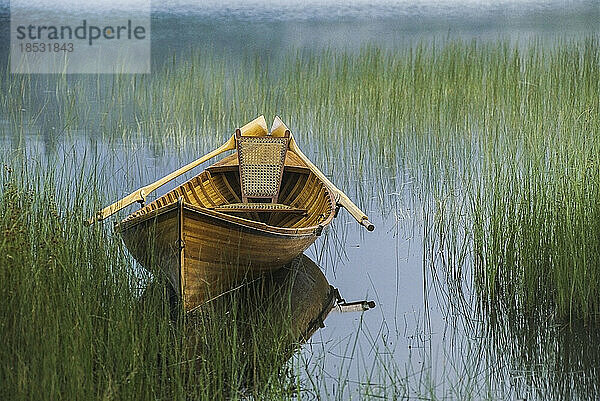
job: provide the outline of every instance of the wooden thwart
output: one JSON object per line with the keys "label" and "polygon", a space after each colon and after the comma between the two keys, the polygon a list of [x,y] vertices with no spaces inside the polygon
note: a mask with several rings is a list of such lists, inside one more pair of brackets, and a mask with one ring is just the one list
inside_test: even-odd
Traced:
{"label": "wooden thwart", "polygon": [[290,206],[281,204],[267,203],[235,203],[215,207],[210,209],[217,211],[226,212],[258,212],[281,213],[304,214],[308,211],[304,208],[297,208]]}

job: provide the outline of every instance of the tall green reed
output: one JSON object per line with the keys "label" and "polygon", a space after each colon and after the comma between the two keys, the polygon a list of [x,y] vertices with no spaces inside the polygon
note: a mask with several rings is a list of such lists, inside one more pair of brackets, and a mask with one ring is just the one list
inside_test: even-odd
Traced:
{"label": "tall green reed", "polygon": [[65,168],[47,169],[18,157],[3,167],[0,189],[0,298],[0,334],[4,340],[0,352],[0,392],[3,398],[19,399],[62,398],[111,399],[239,399],[250,395],[275,399],[289,399],[295,391],[291,385],[295,379],[295,372],[286,368],[285,362],[296,350],[298,335],[290,330],[290,317],[289,287],[281,287],[278,302],[269,302],[260,293],[230,294],[219,303],[214,301],[200,314],[185,315],[174,301],[173,292],[163,278],[151,276],[139,268],[127,253],[120,239],[101,226],[85,227],[84,218],[104,200],[94,180],[85,180],[89,170],[79,165],[69,170],[67,157],[61,165]]}

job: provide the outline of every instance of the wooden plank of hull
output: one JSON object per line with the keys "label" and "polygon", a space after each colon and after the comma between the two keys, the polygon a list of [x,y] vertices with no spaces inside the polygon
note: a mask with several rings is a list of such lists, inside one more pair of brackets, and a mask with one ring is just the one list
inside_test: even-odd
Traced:
{"label": "wooden plank of hull", "polygon": [[252,279],[266,272],[273,271],[290,262],[310,246],[316,239],[316,233],[294,234],[285,235],[255,228],[238,225],[225,220],[220,220],[183,205],[183,237],[184,241],[183,262],[183,296],[185,309],[189,310],[211,298],[247,279]]}
{"label": "wooden plank of hull", "polygon": [[165,275],[183,299],[185,309],[189,310],[223,291],[231,288],[247,279],[252,279],[266,272],[273,271],[290,262],[310,246],[316,239],[316,233],[304,231],[297,234],[288,233],[284,234],[253,227],[246,226],[213,216],[209,211],[203,212],[195,207],[178,202],[162,208],[131,225],[125,226],[121,233],[127,247],[138,262],[155,274]]}

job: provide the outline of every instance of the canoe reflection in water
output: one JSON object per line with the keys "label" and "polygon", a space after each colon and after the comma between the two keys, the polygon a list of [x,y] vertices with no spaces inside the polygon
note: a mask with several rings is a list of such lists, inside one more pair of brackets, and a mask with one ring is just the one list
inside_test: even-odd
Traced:
{"label": "canoe reflection in water", "polygon": [[244,284],[217,296],[197,308],[182,314],[181,300],[167,282],[164,287],[172,293],[171,297],[174,323],[184,331],[184,350],[187,361],[195,361],[198,374],[216,374],[205,372],[207,366],[229,372],[236,372],[240,381],[236,383],[221,383],[225,387],[237,387],[241,385],[247,388],[256,386],[258,382],[281,375],[281,369],[298,348],[309,339],[319,328],[324,327],[324,321],[332,310],[349,311],[363,311],[375,306],[373,302],[357,302],[348,304],[341,298],[337,289],[330,285],[318,265],[305,255],[301,255],[277,271],[248,281]]}
{"label": "canoe reflection in water", "polygon": [[336,289],[330,285],[319,267],[309,258],[304,254],[293,261],[275,272],[267,274],[223,295],[219,296],[200,307],[188,313],[193,320],[216,309],[225,308],[225,315],[234,313],[233,308],[241,320],[246,323],[255,322],[268,315],[269,324],[280,327],[285,327],[286,342],[290,344],[306,342],[318,328],[322,327],[324,321],[336,304]]}

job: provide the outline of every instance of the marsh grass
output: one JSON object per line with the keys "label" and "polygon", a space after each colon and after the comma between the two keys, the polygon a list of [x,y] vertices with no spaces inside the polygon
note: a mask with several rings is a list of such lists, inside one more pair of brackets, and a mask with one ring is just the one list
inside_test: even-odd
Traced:
{"label": "marsh grass", "polygon": [[[78,177],[73,177],[57,190],[57,171],[43,173],[43,169],[28,170],[28,164],[14,162],[18,167],[4,167],[0,199],[0,328],[3,343],[0,349],[0,395],[12,399],[66,398],[105,399],[237,399],[250,397],[288,400],[295,392],[295,376],[285,363],[297,349],[299,336],[291,331],[289,293],[293,281],[270,293],[242,289],[208,305],[201,313],[184,316],[164,278],[151,276],[136,266],[118,238],[102,226],[86,227],[83,222],[86,215],[94,206],[88,187],[76,184]],[[272,302],[275,292],[279,302]]]}
{"label": "marsh grass", "polygon": [[598,193],[600,182],[600,169],[598,133],[600,124],[597,114],[600,89],[598,84],[600,62],[597,41],[589,41],[582,44],[565,44],[550,56],[532,52],[516,58],[521,65],[509,82],[527,82],[506,98],[520,111],[498,126],[493,143],[488,143],[482,153],[483,159],[481,172],[470,194],[472,205],[470,216],[473,220],[474,258],[477,281],[492,309],[517,308],[525,313],[536,313],[551,308],[560,319],[598,321],[600,304],[599,289],[600,258]]}

